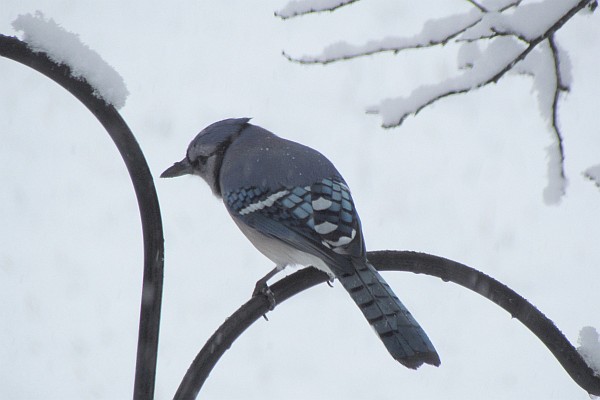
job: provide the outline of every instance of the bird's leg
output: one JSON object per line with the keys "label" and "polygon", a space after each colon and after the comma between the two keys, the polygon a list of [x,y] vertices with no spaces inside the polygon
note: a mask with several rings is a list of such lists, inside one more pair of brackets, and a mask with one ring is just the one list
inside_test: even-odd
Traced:
{"label": "bird's leg", "polygon": [[276,304],[275,298],[273,293],[267,284],[268,280],[275,276],[278,272],[282,270],[282,267],[277,266],[273,269],[262,278],[257,281],[252,296],[253,297],[260,295],[266,296],[269,302],[269,310],[271,311],[275,308]]}

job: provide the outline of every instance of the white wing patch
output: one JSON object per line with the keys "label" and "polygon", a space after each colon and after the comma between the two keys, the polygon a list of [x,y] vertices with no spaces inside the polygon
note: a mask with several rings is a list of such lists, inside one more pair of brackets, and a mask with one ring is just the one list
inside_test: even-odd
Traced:
{"label": "white wing patch", "polygon": [[353,229],[350,237],[346,236],[342,236],[336,241],[326,240],[327,243],[334,247],[344,246],[350,243],[354,238],[356,234],[356,230],[354,229]]}
{"label": "white wing patch", "polygon": [[322,235],[324,235],[333,232],[339,227],[335,224],[331,223],[327,221],[326,221],[322,223],[314,226],[314,230],[318,233]]}
{"label": "white wing patch", "polygon": [[271,195],[264,199],[251,204],[245,207],[239,211],[239,215],[244,215],[249,214],[255,211],[263,209],[263,208],[273,206],[274,202],[290,193],[288,190],[283,190],[278,192]]}
{"label": "white wing patch", "polygon": [[312,201],[312,207],[315,211],[319,211],[326,210],[332,205],[332,201],[329,200],[322,197],[320,197],[317,199]]}

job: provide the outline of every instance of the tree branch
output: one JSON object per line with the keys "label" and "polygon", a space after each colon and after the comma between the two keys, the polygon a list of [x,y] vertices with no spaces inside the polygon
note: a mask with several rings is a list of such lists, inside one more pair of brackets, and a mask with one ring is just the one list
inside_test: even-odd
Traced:
{"label": "tree branch", "polygon": [[[446,282],[453,282],[478,293],[503,308],[535,334],[552,353],[575,382],[590,394],[600,395],[600,379],[556,326],[536,308],[521,296],[506,286],[483,273],[457,262],[427,254],[407,251],[379,251],[368,253],[368,258],[377,269],[383,271],[404,271],[435,276]],[[252,298],[223,323],[206,343],[194,360],[184,377],[174,398],[179,399],[192,399],[197,396],[208,376],[220,358],[239,336],[254,322],[269,311],[270,303],[264,295]],[[311,267],[299,271],[282,279],[270,287],[278,304],[308,288],[327,281],[329,277],[324,273]]]}
{"label": "tree branch", "polygon": [[[549,157],[548,164],[548,169],[549,181],[545,191],[545,197],[549,200],[556,196],[556,201],[566,193],[566,177],[564,169],[564,159],[565,161],[563,138],[558,122],[558,103],[561,92],[569,91],[569,87],[565,83],[561,71],[560,64],[559,51],[555,41],[554,32],[548,38],[548,43],[551,50],[553,65],[553,69],[555,76],[555,84],[553,90],[550,125],[555,137],[555,152],[558,156],[556,161],[553,157]],[[558,180],[555,185],[559,188],[554,188],[552,177],[556,176]],[[553,164],[558,164],[558,168],[555,168]],[[554,193],[557,189],[559,193]]]}

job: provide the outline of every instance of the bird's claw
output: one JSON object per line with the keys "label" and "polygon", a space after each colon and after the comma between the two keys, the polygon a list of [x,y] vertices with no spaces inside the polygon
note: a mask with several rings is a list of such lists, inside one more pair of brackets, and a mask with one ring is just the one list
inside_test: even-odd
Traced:
{"label": "bird's claw", "polygon": [[[253,292],[252,297],[261,296],[265,296],[269,303],[269,311],[273,311],[277,303],[276,302],[274,294],[268,285],[264,281],[260,280],[256,284],[255,288]],[[263,316],[267,321],[268,319],[265,314]]]}

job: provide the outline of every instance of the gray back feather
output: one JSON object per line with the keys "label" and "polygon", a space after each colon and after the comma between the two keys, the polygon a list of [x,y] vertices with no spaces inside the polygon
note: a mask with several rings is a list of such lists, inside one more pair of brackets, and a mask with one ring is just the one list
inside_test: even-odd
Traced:
{"label": "gray back feather", "polygon": [[220,178],[221,191],[224,193],[247,186],[253,186],[272,190],[276,190],[282,187],[304,186],[312,184],[326,177],[342,177],[330,161],[320,153],[308,147],[295,142],[283,139],[260,127],[248,124],[247,126],[231,144],[227,150],[221,167]]}

